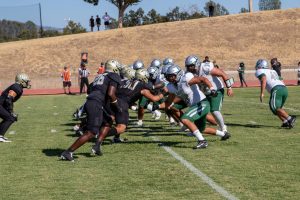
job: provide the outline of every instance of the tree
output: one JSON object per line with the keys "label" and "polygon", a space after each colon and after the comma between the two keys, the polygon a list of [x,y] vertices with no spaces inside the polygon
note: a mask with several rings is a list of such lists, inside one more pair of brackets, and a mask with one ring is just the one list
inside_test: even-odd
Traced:
{"label": "tree", "polygon": [[259,10],[263,11],[264,10],[272,10],[281,9],[281,1],[279,0],[260,0],[259,3]]}
{"label": "tree", "polygon": [[249,10],[245,8],[241,8],[240,13],[248,13],[249,11]]}
{"label": "tree", "polygon": [[69,24],[63,29],[63,34],[71,34],[82,33],[86,32],[86,29],[82,27],[80,23],[77,23],[71,20],[67,23]]}
{"label": "tree", "polygon": [[[123,21],[125,10],[130,6],[135,5],[143,0],[105,0],[111,3],[117,7],[119,12],[118,23],[118,27],[121,28],[123,27]],[[94,5],[98,5],[99,1],[100,0],[84,0],[85,2],[90,3]]]}
{"label": "tree", "polygon": [[249,12],[253,12],[253,0],[248,0],[248,5],[249,3],[248,8],[249,8]]}
{"label": "tree", "polygon": [[158,23],[161,22],[161,18],[160,13],[159,15],[155,9],[151,9],[144,18],[145,23],[148,24]]}
{"label": "tree", "polygon": [[209,0],[211,1],[206,2],[204,9],[208,16],[209,11],[209,7],[212,6],[214,7],[214,11],[213,16],[215,16],[228,15],[229,13],[229,12],[225,7],[218,3],[213,2],[215,1]]}

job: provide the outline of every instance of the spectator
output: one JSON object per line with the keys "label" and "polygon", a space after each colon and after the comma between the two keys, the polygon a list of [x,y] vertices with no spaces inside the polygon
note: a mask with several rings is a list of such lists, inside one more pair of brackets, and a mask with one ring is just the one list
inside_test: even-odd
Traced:
{"label": "spectator", "polygon": [[214,14],[214,9],[215,9],[213,4],[211,3],[208,8],[209,10],[209,17],[212,17]]}
{"label": "spectator", "polygon": [[81,55],[81,62],[84,62],[86,65],[88,62],[88,53],[86,52],[82,52]]}
{"label": "spectator", "polygon": [[276,71],[280,79],[281,80],[282,80],[281,73],[281,63],[276,59],[278,58],[272,58],[270,62],[271,62],[272,69]]}
{"label": "spectator", "polygon": [[101,62],[100,67],[98,69],[97,74],[103,74],[105,70],[104,64],[105,63]]}
{"label": "spectator", "polygon": [[300,85],[300,62],[298,62],[298,85]]}
{"label": "spectator", "polygon": [[90,74],[90,73],[86,66],[86,63],[82,62],[81,63],[81,67],[80,65],[79,71],[80,87],[80,93],[81,95],[84,87],[84,85],[86,85],[86,89],[88,88],[89,84],[88,77]]}
{"label": "spectator", "polygon": [[93,29],[95,25],[95,22],[93,17],[92,15],[89,21],[89,24],[91,28],[91,32],[93,32]]}
{"label": "spectator", "polygon": [[97,14],[96,19],[96,23],[98,32],[100,30],[101,20]]}
{"label": "spectator", "polygon": [[102,18],[104,20],[105,30],[109,29],[110,19],[110,17],[107,13],[106,11],[105,14]]}
{"label": "spectator", "polygon": [[[70,86],[71,88],[71,73],[70,69],[66,66],[65,66],[61,74],[61,77],[63,82],[64,94],[68,94],[72,94],[71,91]],[[66,88],[67,86],[68,88],[68,93],[67,93]]]}
{"label": "spectator", "polygon": [[239,63],[238,71],[237,69],[239,75],[240,83],[241,84],[240,87],[243,87],[243,82],[246,86],[247,87],[248,87],[244,77],[245,70],[245,66],[244,62],[243,62]]}

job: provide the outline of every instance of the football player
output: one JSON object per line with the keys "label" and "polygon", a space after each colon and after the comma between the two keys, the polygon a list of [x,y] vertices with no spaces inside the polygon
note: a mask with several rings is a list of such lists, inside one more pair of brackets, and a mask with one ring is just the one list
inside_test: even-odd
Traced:
{"label": "football player", "polygon": [[23,92],[23,88],[31,88],[30,80],[27,74],[23,73],[19,74],[17,74],[15,78],[15,83],[11,85],[3,91],[0,97],[0,118],[2,118],[2,122],[0,124],[0,142],[11,142],[5,137],[4,136],[8,129],[13,123],[17,121],[17,114],[14,113],[13,104],[22,96]]}
{"label": "football player", "polygon": [[93,138],[98,134],[103,121],[103,106],[108,102],[109,102],[112,110],[118,111],[120,108],[119,103],[116,96],[116,91],[118,87],[119,87],[121,83],[121,79],[119,73],[120,65],[117,61],[113,60],[108,60],[105,64],[105,74],[98,74],[94,80],[92,86],[90,93],[87,98],[85,105],[85,110],[87,117],[87,121],[86,132],[81,136],[65,151],[61,155],[61,160],[74,161],[73,152],[84,144],[92,138]]}
{"label": "football player", "polygon": [[289,115],[283,108],[285,102],[288,96],[288,91],[285,85],[280,79],[280,78],[275,70],[273,70],[269,69],[268,63],[267,61],[263,59],[259,59],[257,62],[255,67],[256,71],[255,75],[260,81],[261,88],[260,93],[260,101],[263,102],[264,94],[266,88],[269,93],[270,93],[269,106],[269,107],[273,114],[278,116],[279,118],[283,123],[281,127],[293,128],[296,120],[296,116],[292,115]]}

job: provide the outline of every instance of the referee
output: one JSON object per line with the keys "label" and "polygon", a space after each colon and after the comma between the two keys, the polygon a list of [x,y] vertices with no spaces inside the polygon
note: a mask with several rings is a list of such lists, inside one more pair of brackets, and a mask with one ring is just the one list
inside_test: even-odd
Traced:
{"label": "referee", "polygon": [[80,93],[81,95],[84,87],[85,84],[87,89],[89,85],[88,77],[90,74],[89,70],[87,68],[85,63],[83,62],[81,62],[81,67],[80,65],[79,71],[80,87]]}

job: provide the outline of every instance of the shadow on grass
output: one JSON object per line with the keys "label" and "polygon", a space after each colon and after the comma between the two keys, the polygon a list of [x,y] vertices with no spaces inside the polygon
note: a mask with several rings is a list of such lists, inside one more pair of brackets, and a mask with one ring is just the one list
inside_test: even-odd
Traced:
{"label": "shadow on grass", "polygon": [[[52,149],[43,149],[42,152],[43,153],[47,156],[52,157],[59,157],[65,150],[66,149],[54,148]],[[74,156],[72,157],[76,158],[78,157]]]}
{"label": "shadow on grass", "polygon": [[246,124],[232,123],[227,123],[226,125],[230,126],[228,127],[233,126],[240,127],[255,128],[259,128],[274,127],[279,127],[277,126],[264,125],[254,124]]}

